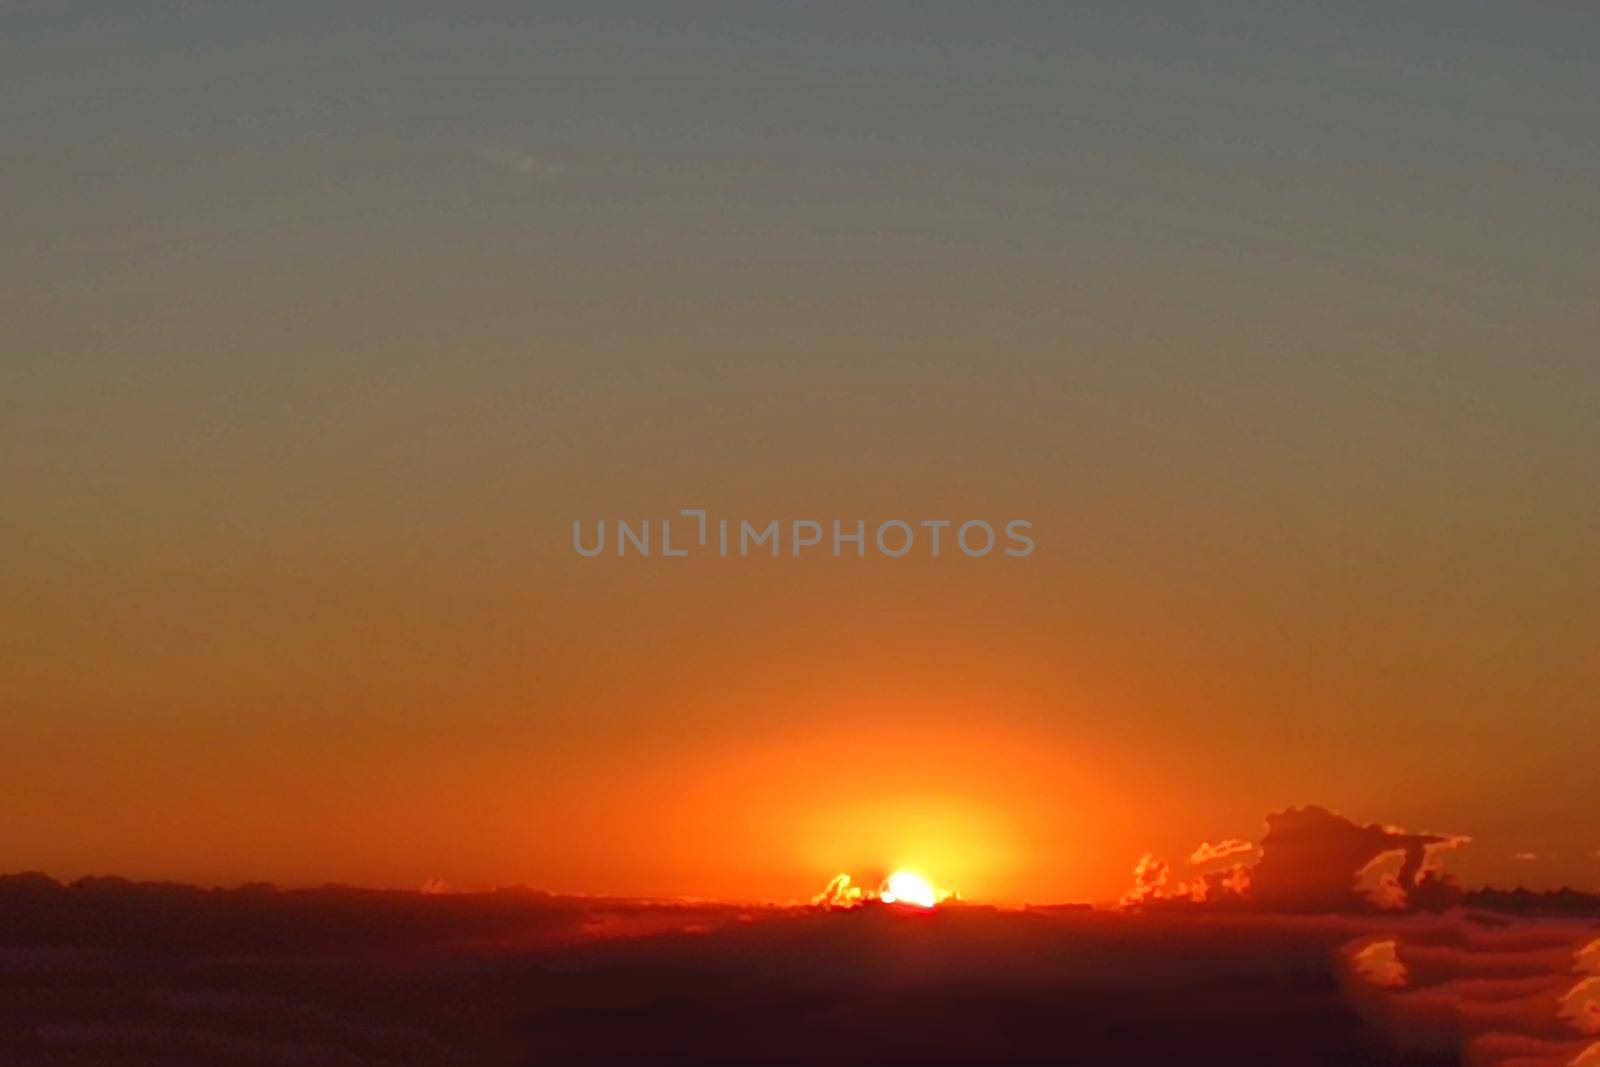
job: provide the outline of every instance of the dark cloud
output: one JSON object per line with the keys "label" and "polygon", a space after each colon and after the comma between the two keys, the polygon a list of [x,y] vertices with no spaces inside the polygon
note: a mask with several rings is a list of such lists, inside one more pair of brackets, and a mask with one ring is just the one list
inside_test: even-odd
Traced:
{"label": "dark cloud", "polygon": [[[1135,872],[1135,882],[1123,899],[1125,906],[1170,902],[1221,904],[1258,910],[1309,913],[1362,913],[1378,910],[1447,907],[1458,899],[1461,891],[1453,879],[1439,870],[1439,855],[1470,840],[1460,835],[1418,834],[1376,824],[1361,825],[1321,807],[1307,806],[1269,815],[1256,864],[1235,863],[1227,872],[1213,872],[1182,881],[1174,880],[1170,866],[1152,854],[1142,858]],[[1257,847],[1238,838],[1215,844],[1203,843],[1189,856],[1195,867],[1254,852]]]}
{"label": "dark cloud", "polygon": [[[1464,844],[1470,839],[1456,835],[1418,834],[1375,824],[1361,825],[1321,807],[1308,806],[1268,816],[1268,831],[1262,841],[1262,856],[1253,873],[1252,902],[1262,909],[1296,911],[1363,911],[1374,907],[1399,907],[1440,902],[1449,885],[1436,869],[1438,852]],[[1359,886],[1360,875],[1385,857],[1396,857],[1399,868],[1380,884],[1377,894],[1363,894]]]}
{"label": "dark cloud", "polygon": [[[956,903],[929,910],[891,908],[837,879],[813,906],[761,907],[562,897],[520,888],[487,893],[385,892],[333,887],[288,892],[261,885],[226,891],[98,877],[64,885],[37,874],[0,880],[0,1063],[88,1067],[290,1064],[408,1067],[526,1067],[674,1062],[703,1064],[994,1065],[1052,1062],[1139,1065],[1199,1062],[1448,1067],[1600,1067],[1600,898],[1579,893],[1463,892],[1437,868],[1440,853],[1463,839],[1356,823],[1317,807],[1271,816],[1257,862],[1181,876],[1154,854],[1141,859],[1126,909],[1034,908],[1012,911]],[[1196,851],[1208,865],[1245,856],[1246,843],[1228,840]],[[1381,911],[1361,887],[1404,893],[1405,912]]]}
{"label": "dark cloud", "polygon": [[1414,916],[1387,921],[1383,935],[1353,940],[1340,950],[1352,1003],[1365,1015],[1392,1033],[1403,1047],[1459,1051],[1471,1067],[1598,1067],[1600,1054],[1600,979],[1587,973],[1600,957],[1594,919],[1498,919],[1487,922],[1474,913],[1458,910],[1438,918]]}
{"label": "dark cloud", "polygon": [[62,1067],[313,1065],[345,1067],[596,1067],[661,1063],[956,1067],[1054,1062],[1168,1066],[1226,1048],[1230,1062],[1309,1067],[1334,1062],[1399,1065],[1396,1048],[1337,996],[1336,947],[1360,932],[1349,918],[1190,914],[1051,908],[1006,911],[963,904],[912,912],[865,900],[850,908],[671,907],[641,902],[554,897],[525,891],[478,894],[379,893],[351,889],[214,891],[103,880],[66,885],[36,879],[0,881],[0,943],[17,966],[0,976],[0,1063]]}

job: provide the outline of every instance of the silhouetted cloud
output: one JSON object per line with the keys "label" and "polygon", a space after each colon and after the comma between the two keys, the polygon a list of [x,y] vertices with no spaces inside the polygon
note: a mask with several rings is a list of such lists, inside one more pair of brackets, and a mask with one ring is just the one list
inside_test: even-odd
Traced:
{"label": "silhouetted cloud", "polygon": [[[1568,1067],[1592,1056],[1600,898],[1574,893],[1467,893],[1471,911],[1297,915],[1252,910],[1247,865],[1180,881],[1159,857],[1144,856],[1135,882],[1145,907],[1123,910],[1031,908],[1015,912],[963,904],[911,912],[889,907],[674,905],[617,899],[561,897],[521,888],[485,893],[384,892],[344,888],[286,891],[263,885],[225,891],[97,877],[65,885],[40,875],[0,879],[0,1063],[90,1067],[243,1063],[416,1067],[585,1067],[662,1062],[998,1067],[1008,1063],[1083,1062],[1135,1067],[1192,1062],[1225,1043],[1229,1062],[1294,1067],[1340,1063],[1468,1064],[1472,1067]],[[1401,868],[1413,835],[1387,828],[1371,838]],[[820,899],[852,901],[853,881],[838,878]],[[1368,850],[1332,849],[1334,855],[1348,875]],[[1392,1035],[1385,1047],[1356,1014]],[[1345,829],[1303,836],[1343,842]]]}
{"label": "silhouetted cloud", "polygon": [[1370,1018],[1392,1032],[1402,1047],[1459,1051],[1468,1067],[1596,1067],[1600,1060],[1600,978],[1585,974],[1596,954],[1592,928],[1595,911],[1589,918],[1556,920],[1494,919],[1468,912],[1380,920],[1389,926],[1382,938],[1359,938],[1344,946],[1339,955],[1348,969],[1352,1002]]}
{"label": "silhouetted cloud", "polygon": [[[1389,908],[1438,903],[1455,891],[1454,883],[1438,872],[1438,858],[1441,852],[1467,843],[1471,839],[1460,835],[1420,834],[1375,824],[1361,825],[1318,806],[1287,810],[1267,817],[1268,831],[1261,843],[1262,857],[1253,870],[1252,904],[1267,910],[1348,912],[1366,910],[1374,906]],[[1397,862],[1397,870],[1381,878],[1376,890],[1364,895],[1358,887],[1362,874],[1391,859]]]}
{"label": "silhouetted cloud", "polygon": [[1219,904],[1272,911],[1341,913],[1447,907],[1460,896],[1460,887],[1439,869],[1442,854],[1471,840],[1461,835],[1415,834],[1393,826],[1361,825],[1321,807],[1310,806],[1268,815],[1267,832],[1258,846],[1237,838],[1199,845],[1188,859],[1196,868],[1260,850],[1256,864],[1235,863],[1227,871],[1203,873],[1185,880],[1176,879],[1169,864],[1151,853],[1142,857],[1135,870],[1133,884],[1120,900],[1125,907],[1178,902]]}

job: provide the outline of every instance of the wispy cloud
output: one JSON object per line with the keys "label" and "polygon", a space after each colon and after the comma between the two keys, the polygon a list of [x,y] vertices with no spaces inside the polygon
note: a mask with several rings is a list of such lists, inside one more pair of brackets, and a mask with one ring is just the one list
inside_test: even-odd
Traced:
{"label": "wispy cloud", "polygon": [[568,173],[568,169],[558,162],[542,158],[521,149],[505,146],[485,146],[478,149],[476,153],[479,158],[493,165],[530,177],[545,180],[555,180]]}
{"label": "wispy cloud", "polygon": [[1254,851],[1255,847],[1251,842],[1236,838],[1222,841],[1216,844],[1202,842],[1190,856],[1190,865],[1199,866],[1237,855]]}

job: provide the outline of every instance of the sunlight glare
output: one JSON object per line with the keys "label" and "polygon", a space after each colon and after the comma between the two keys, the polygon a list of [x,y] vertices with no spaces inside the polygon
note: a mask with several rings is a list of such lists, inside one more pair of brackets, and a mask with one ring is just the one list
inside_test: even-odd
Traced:
{"label": "sunlight glare", "polygon": [[895,872],[888,877],[879,897],[884,903],[892,904],[899,903],[924,908],[932,908],[938,903],[938,895],[931,883],[921,876],[911,871],[902,870]]}

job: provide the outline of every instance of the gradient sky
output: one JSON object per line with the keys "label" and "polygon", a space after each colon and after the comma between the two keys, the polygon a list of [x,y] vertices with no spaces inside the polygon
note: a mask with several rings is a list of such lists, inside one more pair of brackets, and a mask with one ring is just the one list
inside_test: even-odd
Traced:
{"label": "gradient sky", "polygon": [[[912,864],[969,895],[1004,900],[1115,897],[1147,848],[1177,860],[1202,839],[1258,836],[1266,811],[1316,801],[1356,818],[1475,836],[1451,863],[1471,881],[1598,886],[1600,430],[1600,10],[1587,3],[1243,4],[797,3],[342,4],[36,3],[0,12],[0,868],[231,882],[534,885],[560,890],[786,899],[810,895],[835,872]],[[579,560],[569,545],[572,519],[658,515],[696,504],[733,517],[1032,519],[1039,550],[1027,560]]]}

